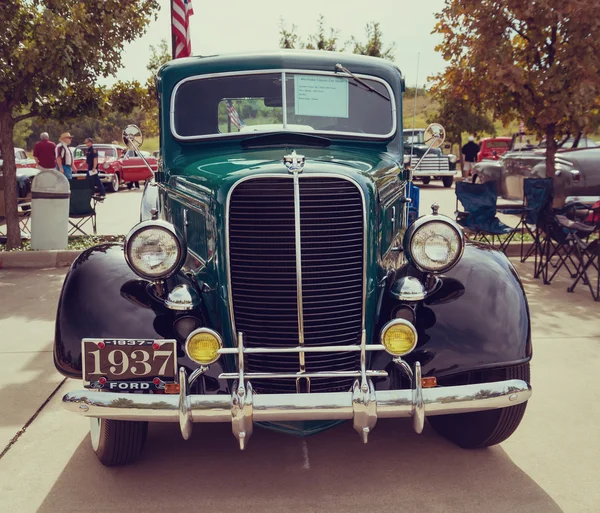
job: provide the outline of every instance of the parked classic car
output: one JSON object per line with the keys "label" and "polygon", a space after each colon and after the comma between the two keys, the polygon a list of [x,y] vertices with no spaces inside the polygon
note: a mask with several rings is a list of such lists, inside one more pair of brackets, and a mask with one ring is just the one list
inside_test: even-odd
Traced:
{"label": "parked classic car", "polygon": [[[189,439],[194,423],[215,422],[229,424],[242,450],[247,446],[254,424],[306,436],[350,419],[365,443],[379,418],[409,417],[417,434],[423,431],[426,417],[437,431],[462,447],[484,447],[504,441],[519,426],[530,394],[529,363],[532,353],[527,301],[518,276],[505,255],[482,245],[465,243],[460,227],[437,209],[407,225],[411,172],[403,167],[402,120],[403,77],[395,65],[376,58],[324,52],[282,52],[180,59],[162,66],[156,81],[161,110],[161,167],[145,190],[145,199],[157,206],[129,233],[124,244],[104,244],[81,253],[66,276],[57,314],[54,362],[63,375],[83,380],[83,389],[67,392],[62,401],[67,410],[90,418],[92,446],[103,465],[127,464],[141,453],[149,422],[178,422],[183,438]],[[133,126],[123,132],[129,146],[141,139]],[[441,145],[443,129],[434,125],[431,149]],[[245,129],[259,125],[260,132]]]}
{"label": "parked classic car", "polygon": [[[36,168],[36,163],[35,159],[28,157],[26,151],[21,148],[14,148],[15,160],[16,166],[22,168]],[[0,151],[0,172],[3,164],[2,155]]]}
{"label": "parked classic car", "polygon": [[505,153],[510,150],[512,143],[512,137],[496,137],[492,138],[484,138],[479,141],[480,151],[477,159],[479,163],[484,160],[497,160]]}
{"label": "parked classic car", "polygon": [[[554,187],[555,205],[560,206],[567,202],[576,200],[584,203],[593,204],[600,199],[600,147],[593,147],[594,141],[586,139],[585,148],[570,149],[570,144],[558,150],[555,160],[555,172]],[[498,195],[506,199],[513,200],[521,200],[523,196],[523,179],[528,178],[540,178],[546,176],[546,152],[545,145],[534,146],[531,142],[532,138],[515,136],[510,150],[497,161],[486,161],[479,163],[475,166],[475,172],[481,182],[493,180],[498,181]]]}
{"label": "parked classic car", "polygon": [[[428,146],[425,142],[425,129],[405,129],[403,132],[403,146],[405,158],[405,165],[409,165],[414,166],[419,161],[421,161],[418,168],[413,170],[413,178],[421,180],[425,184],[429,184],[432,179],[441,179],[443,183],[444,187],[451,187],[456,173],[457,156],[451,154],[447,155],[443,154],[441,148],[432,149],[427,152]],[[425,155],[424,159],[421,158]]]}
{"label": "parked classic car", "polygon": [[[126,151],[124,147],[112,144],[94,144],[99,156],[99,161],[98,166],[100,179],[107,184],[107,187],[110,192],[117,192],[121,185],[131,182],[146,180],[152,176],[152,172],[148,168],[145,162],[137,152],[132,150]],[[87,168],[85,157],[86,145],[79,145],[74,152],[74,167],[77,172],[85,172]],[[148,154],[146,160],[154,172],[157,170],[157,159]]]}

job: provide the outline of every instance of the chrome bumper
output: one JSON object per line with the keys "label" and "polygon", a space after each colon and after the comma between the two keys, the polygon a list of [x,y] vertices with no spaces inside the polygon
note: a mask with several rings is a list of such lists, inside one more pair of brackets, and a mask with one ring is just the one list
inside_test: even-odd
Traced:
{"label": "chrome bumper", "polygon": [[72,391],[63,397],[63,404],[66,409],[84,416],[120,420],[162,422],[179,422],[183,438],[188,439],[191,435],[193,423],[218,422],[231,423],[233,432],[243,450],[252,432],[254,422],[271,422],[313,420],[338,420],[353,419],[354,425],[365,443],[378,418],[412,417],[414,431],[422,433],[426,416],[463,413],[508,407],[527,401],[531,395],[531,388],[525,381],[516,380],[448,387],[422,388],[421,369],[418,363],[414,370],[413,389],[376,391],[370,379],[355,381],[352,391],[335,393],[268,394],[264,395],[254,394],[250,381],[240,386],[235,386],[232,395],[188,395],[188,378],[184,367],[179,370],[180,395],[160,395],[102,392],[87,390]]}
{"label": "chrome bumper", "polygon": [[458,172],[455,170],[438,170],[440,171],[432,170],[418,170],[413,172],[413,176],[418,178],[421,177],[429,177],[433,176],[437,177],[442,176],[455,176]]}

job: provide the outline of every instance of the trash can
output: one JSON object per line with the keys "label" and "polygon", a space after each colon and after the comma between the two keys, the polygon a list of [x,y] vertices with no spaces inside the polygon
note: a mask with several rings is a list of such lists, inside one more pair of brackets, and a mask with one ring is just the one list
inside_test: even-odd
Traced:
{"label": "trash can", "polygon": [[37,250],[66,249],[68,242],[68,229],[70,189],[69,180],[61,173],[55,170],[43,170],[33,180],[31,191],[32,202],[31,221],[31,248]]}

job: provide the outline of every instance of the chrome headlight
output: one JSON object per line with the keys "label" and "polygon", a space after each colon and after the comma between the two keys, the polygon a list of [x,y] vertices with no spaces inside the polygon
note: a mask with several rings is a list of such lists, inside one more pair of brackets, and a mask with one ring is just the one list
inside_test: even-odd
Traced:
{"label": "chrome headlight", "polygon": [[106,170],[108,170],[110,168],[110,164],[107,162],[103,164],[103,168]]}
{"label": "chrome headlight", "polygon": [[408,259],[414,266],[423,272],[440,273],[451,269],[461,257],[464,249],[464,239],[462,230],[454,221],[444,216],[435,214],[420,218],[411,225],[404,236],[403,246]]}
{"label": "chrome headlight", "polygon": [[449,162],[453,164],[457,162],[457,156],[453,154],[449,154],[448,156]]}
{"label": "chrome headlight", "polygon": [[151,280],[165,279],[175,274],[181,267],[185,261],[187,250],[186,246],[174,226],[167,222],[155,220],[149,220],[139,224],[130,231],[125,240],[125,253],[126,261],[134,272],[143,278]]}

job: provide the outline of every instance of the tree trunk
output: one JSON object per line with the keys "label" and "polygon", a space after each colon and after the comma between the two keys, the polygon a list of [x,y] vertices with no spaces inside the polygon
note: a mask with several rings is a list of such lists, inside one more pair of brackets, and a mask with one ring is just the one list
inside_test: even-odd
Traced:
{"label": "tree trunk", "polygon": [[0,150],[2,154],[3,162],[4,197],[5,201],[5,213],[7,229],[7,249],[13,249],[21,247],[21,238],[18,214],[17,193],[16,168],[14,150],[13,134],[14,122],[10,112],[0,112]]}
{"label": "tree trunk", "polygon": [[579,131],[576,136],[573,143],[572,148],[577,148],[579,147],[579,143],[581,139],[582,135],[582,133],[583,132]]}
{"label": "tree trunk", "polygon": [[557,144],[555,139],[556,133],[556,126],[553,124],[546,126],[546,178],[554,178],[555,174],[555,156],[557,148]]}

